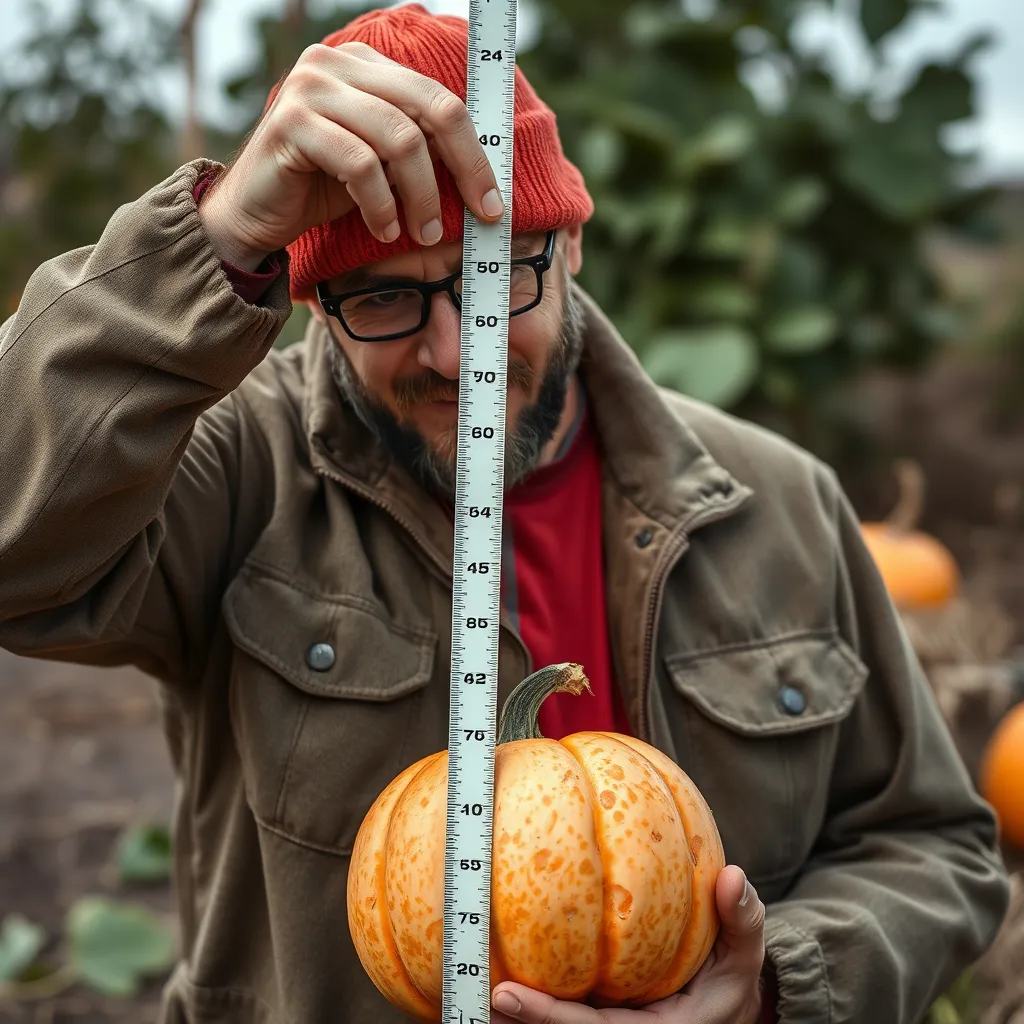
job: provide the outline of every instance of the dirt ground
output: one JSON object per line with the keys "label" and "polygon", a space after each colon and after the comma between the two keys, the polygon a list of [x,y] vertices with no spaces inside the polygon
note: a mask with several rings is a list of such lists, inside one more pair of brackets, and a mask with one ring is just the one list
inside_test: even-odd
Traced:
{"label": "dirt ground", "polygon": [[[75,898],[85,893],[134,898],[164,912],[173,908],[167,885],[127,888],[118,884],[109,868],[114,844],[124,828],[134,822],[168,822],[172,797],[172,779],[161,733],[153,683],[133,670],[101,670],[21,659],[0,650],[0,917],[14,910],[43,925],[54,939],[46,951],[53,956],[66,910]],[[925,523],[952,547],[985,599],[993,602],[1009,626],[1006,650],[1024,658],[1024,511],[998,511],[996,494],[1007,481],[1024,489],[1024,427],[1004,438],[981,429],[974,393],[958,370],[959,405],[954,414],[942,375],[918,388],[877,381],[870,397],[872,418],[905,453],[917,456],[925,468],[931,487]],[[60,1024],[154,1020],[160,985],[153,982],[138,999],[128,1002],[102,998],[77,985],[53,999],[0,1007],[0,1022]],[[1006,707],[968,700],[954,727],[955,738],[972,773],[991,727]],[[893,500],[889,481],[852,474],[846,482],[859,513],[878,515]],[[1007,850],[1011,867],[1024,868],[1024,855]],[[1024,1001],[1020,1017],[1005,1016],[999,1024],[1024,1020]],[[1024,975],[1024,947],[1017,964]]]}

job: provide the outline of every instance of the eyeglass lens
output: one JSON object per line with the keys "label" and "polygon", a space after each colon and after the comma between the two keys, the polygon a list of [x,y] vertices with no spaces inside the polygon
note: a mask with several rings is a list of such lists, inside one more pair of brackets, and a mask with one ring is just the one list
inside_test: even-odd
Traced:
{"label": "eyeglass lens", "polygon": [[[414,330],[424,320],[424,306],[427,300],[423,294],[414,288],[393,287],[350,297],[341,303],[340,312],[350,330],[359,337],[370,338]],[[534,267],[514,264],[511,268],[509,303],[510,315],[529,307],[538,299],[538,276]],[[455,283],[455,291],[461,298],[462,281],[460,276]]]}

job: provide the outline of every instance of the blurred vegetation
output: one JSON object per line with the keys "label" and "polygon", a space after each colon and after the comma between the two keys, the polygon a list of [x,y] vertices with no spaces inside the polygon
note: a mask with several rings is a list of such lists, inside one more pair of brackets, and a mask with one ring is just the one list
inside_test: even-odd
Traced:
{"label": "blurred vegetation", "polygon": [[[125,897],[82,895],[73,900],[66,913],[61,936],[51,937],[39,924],[13,912],[0,919],[0,1003],[50,1000],[79,982],[105,996],[128,998],[137,996],[146,979],[164,977],[174,963],[177,943],[175,924],[169,916],[152,911],[130,893]],[[142,823],[127,828],[120,837],[110,869],[112,888],[125,889],[169,881],[171,837],[163,826]]]}
{"label": "blurred vegetation", "polygon": [[[948,60],[928,62],[896,95],[877,84],[893,78],[886,63],[885,42],[915,11],[942,7],[934,0],[860,0],[859,30],[876,72],[866,93],[846,94],[837,86],[824,57],[798,50],[792,43],[794,22],[811,7],[833,8],[833,0],[709,0],[699,5],[672,0],[533,0],[540,33],[519,62],[558,116],[564,148],[583,170],[597,206],[586,232],[582,283],[609,313],[657,380],[766,423],[831,459],[842,439],[842,387],[867,365],[919,366],[962,327],[922,253],[922,238],[936,227],[979,235],[990,195],[966,186],[971,160],[950,150],[947,128],[975,114],[972,63],[989,40],[972,36]],[[181,70],[183,30],[129,0],[76,0],[71,19],[54,26],[47,4],[32,0],[32,30],[14,79],[0,80],[0,299],[11,312],[27,276],[45,257],[95,240],[113,209],[157,182],[184,158],[180,126],[171,125],[152,89],[157,72]],[[258,45],[250,67],[223,87],[235,113],[233,126],[204,126],[203,153],[224,160],[261,111],[268,91],[302,49],[366,8],[343,7],[314,18],[294,0],[283,11],[255,21]],[[299,338],[308,314],[298,308],[279,344]]]}
{"label": "blurred vegetation", "polygon": [[14,311],[25,281],[38,264],[55,255],[94,241],[117,206],[144,193],[174,166],[175,132],[154,88],[155,76],[179,62],[175,27],[145,5],[128,0],[109,0],[102,9],[92,0],[75,0],[65,22],[55,27],[51,5],[33,0],[25,7],[30,33],[17,61],[5,60],[0,66],[0,316]]}
{"label": "blurred vegetation", "polygon": [[[745,413],[829,456],[839,437],[837,388],[868,364],[917,367],[961,327],[922,254],[922,238],[934,227],[976,233],[988,227],[982,215],[990,196],[965,185],[970,159],[953,154],[946,141],[947,127],[976,113],[970,63],[990,41],[980,36],[967,39],[950,60],[923,65],[901,93],[883,95],[886,39],[922,4],[909,0],[862,0],[859,29],[874,68],[871,91],[850,95],[842,93],[821,56],[799,52],[791,43],[794,21],[812,4],[770,0],[720,0],[699,20],[668,0],[595,5],[585,0],[546,0],[539,45],[520,59],[530,79],[558,112],[565,150],[580,164],[595,198],[595,219],[585,232],[582,280],[639,351],[651,375],[666,384]],[[760,100],[746,83],[762,82]]]}

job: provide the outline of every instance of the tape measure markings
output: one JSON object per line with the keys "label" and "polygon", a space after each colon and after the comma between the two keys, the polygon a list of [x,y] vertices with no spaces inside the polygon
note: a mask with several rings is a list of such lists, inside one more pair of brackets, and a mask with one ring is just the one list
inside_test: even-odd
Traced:
{"label": "tape measure markings", "polygon": [[505,202],[505,214],[497,224],[481,223],[467,209],[464,224],[459,418],[454,543],[448,794],[444,888],[442,1018],[445,1024],[483,1024],[490,1021],[490,914],[495,736],[497,711],[509,290],[510,275],[516,0],[470,0],[467,75],[467,106]]}

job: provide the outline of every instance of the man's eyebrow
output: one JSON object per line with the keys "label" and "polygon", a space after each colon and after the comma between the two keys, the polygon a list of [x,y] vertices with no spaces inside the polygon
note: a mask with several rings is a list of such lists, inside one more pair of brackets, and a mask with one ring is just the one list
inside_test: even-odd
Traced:
{"label": "man's eyebrow", "polygon": [[[415,282],[419,280],[409,275],[376,272],[367,267],[360,267],[347,272],[339,277],[330,291],[334,294],[385,285]],[[518,259],[539,254],[536,241],[527,237],[519,236],[511,240],[511,259]],[[449,273],[455,272],[453,268]]]}
{"label": "man's eyebrow", "polygon": [[402,275],[395,273],[386,274],[372,271],[368,268],[360,267],[352,270],[340,276],[331,290],[335,294],[342,292],[356,290],[366,287],[373,287],[378,285],[414,281],[410,275]]}

